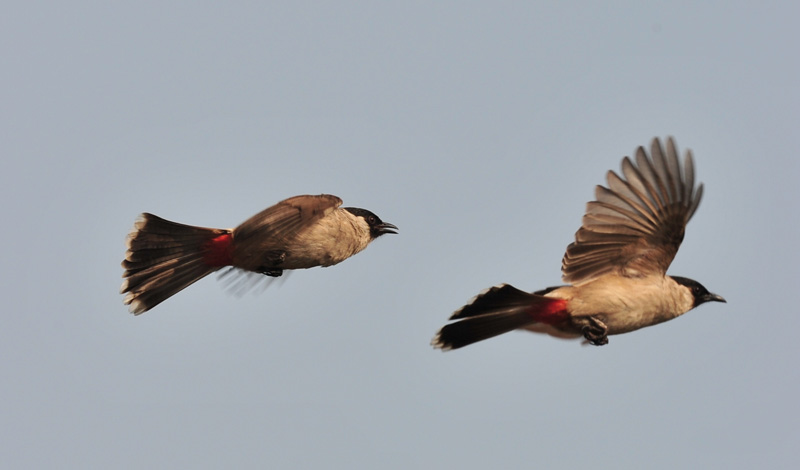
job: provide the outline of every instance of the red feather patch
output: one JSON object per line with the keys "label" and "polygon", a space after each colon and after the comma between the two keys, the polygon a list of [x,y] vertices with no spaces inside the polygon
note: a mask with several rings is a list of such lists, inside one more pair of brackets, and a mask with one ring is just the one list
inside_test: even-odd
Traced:
{"label": "red feather patch", "polygon": [[204,260],[207,265],[215,267],[219,267],[231,265],[232,261],[232,236],[229,232],[225,234],[220,235],[212,239],[206,244],[205,249]]}
{"label": "red feather patch", "polygon": [[562,299],[548,299],[548,301],[533,305],[530,310],[530,314],[536,321],[553,325],[560,323],[568,318],[567,305],[567,301]]}

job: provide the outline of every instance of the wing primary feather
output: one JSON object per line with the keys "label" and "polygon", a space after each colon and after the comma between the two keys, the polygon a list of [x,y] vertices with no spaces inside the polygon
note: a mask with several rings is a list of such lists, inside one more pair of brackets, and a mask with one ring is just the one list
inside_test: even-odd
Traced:
{"label": "wing primary feather", "polygon": [[693,200],[693,196],[695,180],[693,156],[691,150],[687,150],[684,160],[685,185],[684,188],[684,200],[688,202]]}
{"label": "wing primary feather", "polygon": [[680,165],[677,147],[673,138],[669,137],[667,140],[667,162],[668,170],[667,174],[674,185],[674,198],[680,201],[685,201],[685,182]]}
{"label": "wing primary feather", "polygon": [[617,200],[632,209],[637,216],[637,220],[644,218],[654,224],[658,222],[654,212],[651,211],[649,207],[640,204],[634,199],[639,199],[639,196],[629,190],[630,188],[625,186],[625,182],[617,175],[612,172],[613,178],[610,174],[608,180],[610,188],[606,188],[602,186],[598,186],[595,190],[597,202],[604,203],[609,203],[619,207],[621,205],[612,203]]}
{"label": "wing primary feather", "polygon": [[657,206],[656,212],[660,212],[664,210],[668,200],[664,191],[663,185],[659,183],[659,178],[654,167],[649,158],[647,158],[646,152],[643,147],[640,146],[637,150],[636,155],[636,161],[640,170],[645,177],[646,181],[650,184],[652,189],[649,194],[653,196],[653,201]]}
{"label": "wing primary feather", "polygon": [[674,199],[674,190],[669,173],[664,154],[664,150],[659,140],[658,139],[654,139],[651,144],[651,160],[653,164],[661,192],[664,197],[665,206],[669,206],[670,202]]}
{"label": "wing primary feather", "polygon": [[634,230],[638,233],[645,234],[652,232],[656,226],[646,219],[640,219],[633,213],[612,206],[609,213],[603,204],[595,201],[593,205],[592,209],[588,210],[583,219],[584,226],[594,231],[596,226],[609,225],[616,225],[625,227]]}
{"label": "wing primary feather", "polygon": [[695,193],[688,211],[687,222],[693,215],[697,209],[701,201],[703,193],[703,185],[702,183],[698,185],[696,193]]}
{"label": "wing primary feather", "polygon": [[642,146],[636,149],[634,158],[623,157],[620,174],[611,171],[607,173],[608,187],[596,186],[595,200],[588,203],[581,227],[575,234],[575,242],[568,246],[562,261],[563,280],[577,285],[585,283],[611,271],[626,276],[640,276],[649,273],[665,273],[676,253],[683,238],[686,225],[698,207],[703,193],[703,184],[696,184],[693,154],[687,150],[682,162],[675,140],[670,136],[663,146],[658,137],[651,142],[649,152]]}
{"label": "wing primary feather", "polygon": [[652,195],[654,191],[653,187],[648,182],[639,170],[628,157],[624,157],[622,165],[622,171],[624,176],[628,183],[641,201],[649,210],[650,214],[654,214],[658,212],[657,202],[653,200]]}

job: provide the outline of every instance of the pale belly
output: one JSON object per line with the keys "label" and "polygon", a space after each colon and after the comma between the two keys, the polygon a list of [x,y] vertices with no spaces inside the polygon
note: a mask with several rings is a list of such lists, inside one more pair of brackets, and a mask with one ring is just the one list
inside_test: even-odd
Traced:
{"label": "pale belly", "polygon": [[546,295],[567,300],[571,321],[567,324],[555,326],[535,324],[527,329],[559,337],[582,337],[582,328],[589,323],[589,316],[605,324],[609,335],[621,334],[670,320],[690,309],[689,300],[682,297],[677,285],[671,278],[658,276],[638,279],[611,277],[605,278],[577,287],[569,286],[552,291]]}

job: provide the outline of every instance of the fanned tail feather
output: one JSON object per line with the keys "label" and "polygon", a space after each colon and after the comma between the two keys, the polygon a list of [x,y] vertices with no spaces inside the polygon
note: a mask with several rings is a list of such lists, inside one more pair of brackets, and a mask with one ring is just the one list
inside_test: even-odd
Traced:
{"label": "fanned tail feather", "polygon": [[445,351],[459,348],[521,328],[534,322],[525,310],[496,313],[490,313],[479,316],[470,317],[460,321],[446,325],[440,329],[431,342],[432,346]]}
{"label": "fanned tail feather", "polygon": [[[130,312],[136,315],[146,312],[173,295],[223,266],[219,261],[224,259],[228,240],[219,237],[231,234],[229,230],[207,228],[191,226],[168,221],[154,215],[145,213],[138,218],[127,240],[127,250],[125,258],[122,262],[124,280],[120,292],[125,295],[124,303],[129,306]],[[224,243],[213,243],[220,240]]]}
{"label": "fanned tail feather", "polygon": [[444,351],[460,348],[495,336],[538,323],[554,324],[563,320],[566,314],[565,309],[567,303],[563,300],[544,296],[537,293],[527,293],[507,284],[503,284],[483,291],[468,304],[455,312],[450,319],[459,321],[443,326],[432,340],[431,345]]}

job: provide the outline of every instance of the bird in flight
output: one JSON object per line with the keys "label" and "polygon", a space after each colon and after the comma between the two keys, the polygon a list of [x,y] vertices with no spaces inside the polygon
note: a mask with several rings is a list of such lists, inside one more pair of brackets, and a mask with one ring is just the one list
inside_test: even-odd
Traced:
{"label": "bird in flight", "polygon": [[127,240],[127,251],[121,265],[124,269],[121,291],[131,313],[136,315],[146,312],[173,295],[209,274],[226,267],[273,277],[281,276],[284,270],[304,269],[319,266],[327,267],[341,262],[366,248],[370,242],[387,233],[396,234],[397,226],[382,221],[378,216],[368,210],[350,207],[340,208],[342,201],[339,197],[323,194],[295,196],[280,202],[253,216],[234,229],[219,229],[190,226],[169,221],[148,213],[141,214]]}
{"label": "bird in flight", "polygon": [[570,285],[553,287],[530,293],[518,289],[506,283],[484,290],[469,303],[452,314],[453,322],[442,327],[430,343],[435,347],[444,350],[455,349],[517,329],[523,329],[560,338],[582,338],[594,345],[607,345],[609,335],[626,333],[673,319],[706,302],[726,302],[721,296],[711,293],[698,281],[665,274],[684,237],[685,227],[697,209],[703,193],[702,183],[695,188],[695,169],[691,151],[687,151],[681,166],[675,141],[669,138],[665,149],[657,138],[652,141],[649,157],[643,147],[637,148],[635,159],[623,158],[621,176],[610,170],[607,175],[608,187],[597,186],[594,201],[588,203],[581,227],[568,247],[562,261],[562,280]]}

